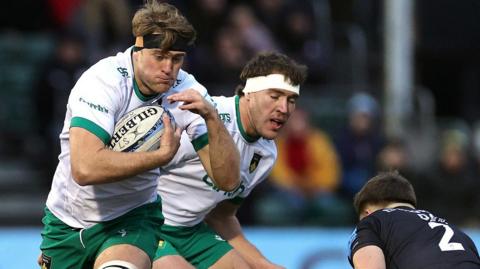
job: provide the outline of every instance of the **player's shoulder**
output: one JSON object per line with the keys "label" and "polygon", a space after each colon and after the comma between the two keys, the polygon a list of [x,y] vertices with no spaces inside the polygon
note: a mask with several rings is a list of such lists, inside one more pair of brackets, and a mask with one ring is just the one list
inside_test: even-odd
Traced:
{"label": "player's shoulder", "polygon": [[107,86],[113,87],[117,87],[126,84],[126,80],[133,80],[133,71],[131,59],[131,47],[124,52],[118,52],[115,56],[111,56],[104,58],[100,60],[89,68],[85,73],[83,79],[92,83],[100,83]]}
{"label": "player's shoulder", "polygon": [[235,112],[235,98],[234,96],[230,97],[222,96],[211,96],[211,100],[216,109],[217,109],[218,113],[222,113],[226,112],[230,113]]}
{"label": "player's shoulder", "polygon": [[212,96],[209,100],[215,108],[220,118],[224,124],[228,128],[229,125],[234,125],[236,120],[235,109],[235,102],[234,97],[218,96]]}

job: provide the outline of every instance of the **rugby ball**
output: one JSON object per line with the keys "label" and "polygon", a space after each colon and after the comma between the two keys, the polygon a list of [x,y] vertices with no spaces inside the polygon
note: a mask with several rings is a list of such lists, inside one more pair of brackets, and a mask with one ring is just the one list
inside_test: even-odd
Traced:
{"label": "rugby ball", "polygon": [[165,113],[169,116],[173,126],[175,129],[175,124],[174,119],[170,112],[163,107],[158,105],[150,105],[137,108],[127,113],[116,123],[112,137],[109,146],[113,151],[132,152],[141,152],[152,151],[158,149],[160,145],[160,138],[164,131],[164,126],[162,118]]}

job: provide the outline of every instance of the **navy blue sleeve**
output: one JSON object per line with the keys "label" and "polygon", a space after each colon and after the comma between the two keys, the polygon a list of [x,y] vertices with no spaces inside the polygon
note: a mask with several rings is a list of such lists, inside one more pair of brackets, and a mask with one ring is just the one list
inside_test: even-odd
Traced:
{"label": "navy blue sleeve", "polygon": [[353,268],[353,256],[357,250],[361,248],[367,246],[372,245],[379,246],[382,250],[384,245],[381,239],[380,234],[381,224],[379,220],[374,216],[370,215],[359,222],[352,234],[349,241],[349,254],[348,259]]}

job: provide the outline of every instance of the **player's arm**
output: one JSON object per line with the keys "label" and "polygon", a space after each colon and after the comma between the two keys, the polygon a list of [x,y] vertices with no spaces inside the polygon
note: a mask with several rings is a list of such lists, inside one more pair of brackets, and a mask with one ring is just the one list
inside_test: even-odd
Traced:
{"label": "player's arm", "polygon": [[218,188],[225,191],[232,191],[239,185],[240,181],[239,163],[240,159],[239,153],[233,140],[220,119],[214,107],[195,90],[190,89],[167,97],[170,102],[181,101],[185,103],[178,108],[198,114],[204,119],[207,127],[208,135],[208,145],[201,149],[197,152],[205,169],[210,177]]}
{"label": "player's arm", "polygon": [[163,118],[165,130],[160,140],[160,149],[150,152],[118,152],[108,149],[102,140],[88,130],[78,127],[74,127],[70,128],[70,139],[71,169],[74,180],[80,185],[90,185],[107,183],[119,181],[158,167],[167,164],[174,156],[179,146],[180,130],[175,131],[172,126],[168,117]]}
{"label": "player's arm", "polygon": [[378,246],[372,245],[367,245],[369,246],[362,247],[355,252],[353,256],[353,264],[355,269],[386,269],[385,258],[382,250]]}
{"label": "player's arm", "polygon": [[267,260],[255,246],[247,240],[243,233],[241,226],[236,216],[238,206],[228,201],[223,201],[216,206],[207,216],[205,219],[206,223],[216,231],[219,235],[230,243],[241,255],[247,262],[251,266],[254,268],[276,268],[278,269],[283,267],[274,264]]}

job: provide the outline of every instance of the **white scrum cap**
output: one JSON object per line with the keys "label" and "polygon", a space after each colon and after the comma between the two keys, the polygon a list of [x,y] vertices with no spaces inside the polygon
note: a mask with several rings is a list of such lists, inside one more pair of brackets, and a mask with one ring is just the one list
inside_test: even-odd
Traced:
{"label": "white scrum cap", "polygon": [[258,92],[259,91],[269,89],[280,89],[290,91],[299,95],[300,91],[299,85],[293,86],[295,85],[290,84],[288,79],[286,79],[284,75],[280,74],[271,74],[266,76],[260,76],[247,79],[245,87],[243,90],[244,93]]}

